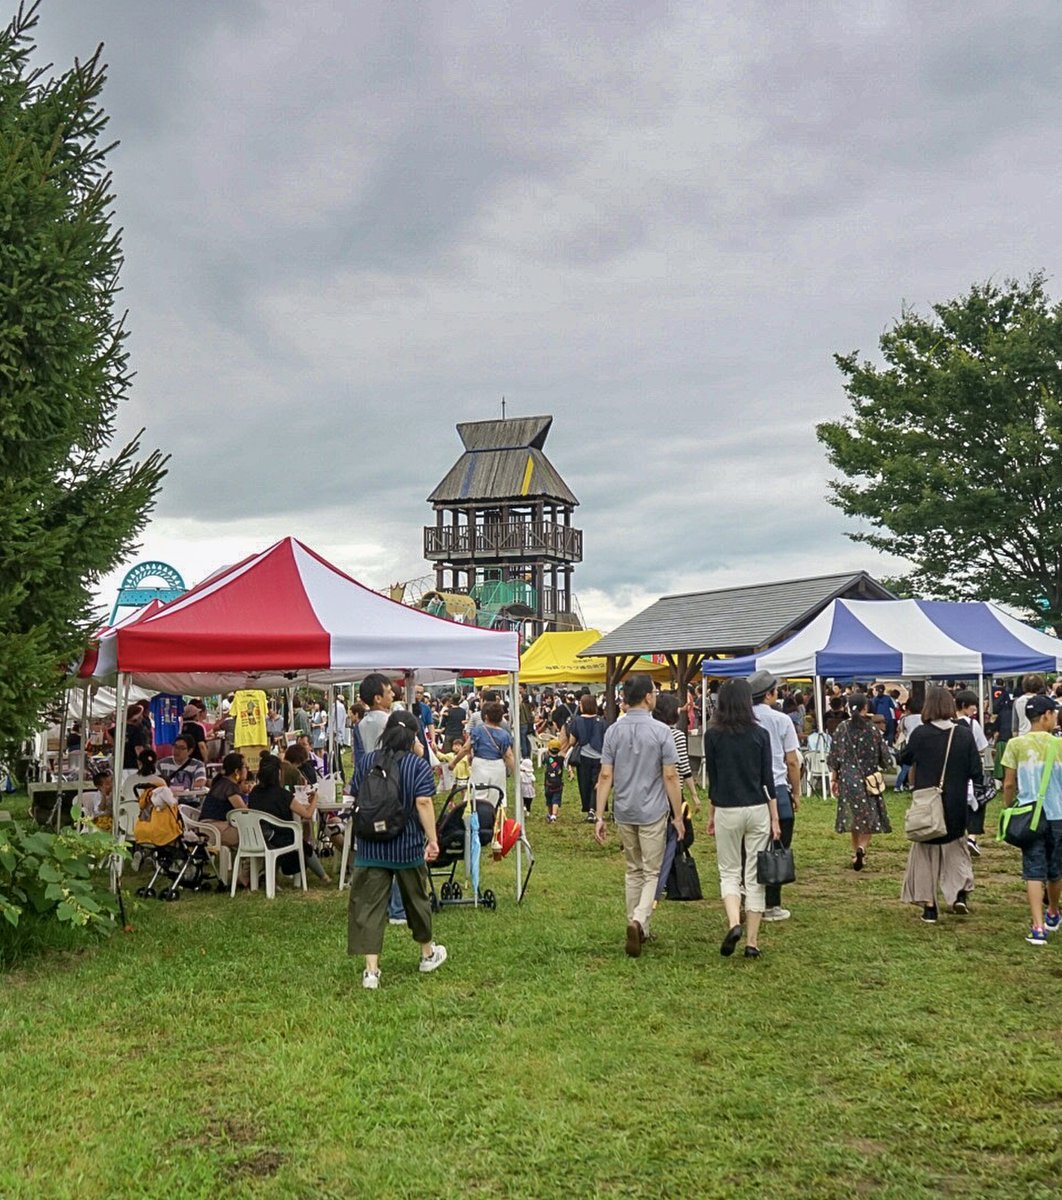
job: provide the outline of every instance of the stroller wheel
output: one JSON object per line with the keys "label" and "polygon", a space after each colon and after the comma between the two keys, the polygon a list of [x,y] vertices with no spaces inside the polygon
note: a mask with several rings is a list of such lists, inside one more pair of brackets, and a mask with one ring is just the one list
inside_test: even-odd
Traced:
{"label": "stroller wheel", "polygon": [[160,898],[164,901],[170,902],[178,900],[180,897],[180,890],[173,888],[166,888],[160,894]]}
{"label": "stroller wheel", "polygon": [[497,906],[496,898],[494,892],[490,889],[488,889],[481,894],[480,901],[481,905],[491,911],[495,910]]}
{"label": "stroller wheel", "polygon": [[451,892],[452,898],[459,901],[463,895],[461,885],[455,882],[452,887]]}
{"label": "stroller wheel", "polygon": [[439,899],[433,891],[429,896],[430,908],[433,913],[438,912],[440,907]]}
{"label": "stroller wheel", "polygon": [[440,894],[441,899],[445,901],[451,899],[451,884],[448,882],[444,882],[441,887]]}
{"label": "stroller wheel", "polygon": [[144,886],[142,886],[136,889],[136,895],[141,898],[146,898],[150,896],[154,896],[154,890]]}

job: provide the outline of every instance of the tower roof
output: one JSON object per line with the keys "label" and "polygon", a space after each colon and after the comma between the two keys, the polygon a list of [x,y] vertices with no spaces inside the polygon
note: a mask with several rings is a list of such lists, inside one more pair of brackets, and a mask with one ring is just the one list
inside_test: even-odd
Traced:
{"label": "tower roof", "polygon": [[574,506],[579,502],[542,451],[552,423],[552,415],[461,423],[456,427],[466,450],[427,499],[433,503],[458,503],[467,501],[516,500],[527,497],[551,499]]}

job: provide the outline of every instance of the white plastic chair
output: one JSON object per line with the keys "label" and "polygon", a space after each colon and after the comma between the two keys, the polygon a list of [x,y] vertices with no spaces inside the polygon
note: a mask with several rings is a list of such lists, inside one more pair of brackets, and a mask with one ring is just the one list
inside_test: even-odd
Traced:
{"label": "white plastic chair", "polygon": [[[266,893],[268,900],[276,897],[276,862],[281,856],[294,852],[298,855],[301,882],[303,890],[308,890],[303,846],[301,821],[282,821],[266,813],[250,809],[229,811],[228,820],[239,832],[239,842],[231,870],[231,887],[230,896],[235,897],[241,859],[247,859],[249,865],[251,890],[258,890],[258,860],[262,859],[265,872]],[[266,843],[263,824],[293,831],[294,844],[272,849]]]}
{"label": "white plastic chair", "polygon": [[134,827],[140,812],[139,803],[135,800],[122,799],[118,804],[118,815],[119,831],[122,837],[132,841]]}
{"label": "white plastic chair", "polygon": [[529,737],[531,751],[531,755],[535,761],[538,769],[542,768],[546,754],[548,753],[548,739],[544,739],[537,734],[531,733]]}
{"label": "white plastic chair", "polygon": [[341,857],[338,885],[338,890],[342,890],[347,884],[347,872],[351,850],[355,842],[353,826],[353,809],[355,798],[349,796],[350,803],[340,811],[340,819],[344,821],[343,840],[343,847]]}
{"label": "white plastic chair", "polygon": [[180,804],[179,809],[186,834],[192,834],[205,839],[208,853],[217,858],[218,879],[223,884],[229,884],[232,859],[231,849],[221,842],[221,832],[215,824],[199,821],[199,810],[189,805]]}

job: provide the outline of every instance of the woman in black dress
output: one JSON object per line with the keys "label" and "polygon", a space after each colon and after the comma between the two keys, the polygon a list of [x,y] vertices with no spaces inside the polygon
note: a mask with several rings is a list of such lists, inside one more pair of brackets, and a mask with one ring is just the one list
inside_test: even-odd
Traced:
{"label": "woman in black dress", "polygon": [[868,700],[865,694],[856,693],[848,698],[850,718],[837,726],[827,760],[832,774],[832,791],[838,802],[835,832],[850,834],[852,847],[852,868],[857,871],[863,870],[866,851],[873,834],[892,831],[883,796],[874,794],[867,789],[866,779],[890,764],[882,735],[866,714]]}
{"label": "woman in black dress", "polygon": [[974,886],[973,870],[966,838],[968,783],[979,785],[983,782],[983,766],[969,726],[955,721],[956,709],[952,694],[945,687],[927,686],[922,712],[922,724],[912,731],[899,759],[911,767],[911,784],[917,789],[939,785],[943,774],[943,804],[946,832],[943,837],[926,842],[913,842],[910,849],[901,898],[903,902],[922,905],[922,921],[935,924],[938,918],[937,893],[943,894],[945,906],[956,914],[968,914],[968,897]]}

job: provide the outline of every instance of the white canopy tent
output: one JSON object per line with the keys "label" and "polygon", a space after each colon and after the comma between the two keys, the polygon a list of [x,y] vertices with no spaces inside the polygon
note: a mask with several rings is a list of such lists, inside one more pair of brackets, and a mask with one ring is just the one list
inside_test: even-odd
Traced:
{"label": "white canopy tent", "polygon": [[[292,537],[217,573],[154,613],[114,629],[115,671],[120,698],[130,684],[174,694],[210,695],[242,688],[289,688],[300,683],[328,688],[362,678],[373,670],[404,678],[408,694],[417,680],[447,679],[489,670],[517,675],[520,657],[519,634],[458,624],[405,606],[363,586]],[[510,709],[518,744],[519,703],[515,683],[511,686]],[[119,704],[116,748],[124,745],[125,704]],[[521,815],[518,780],[514,773],[511,811]],[[521,866],[518,842],[516,866],[518,897]]]}

